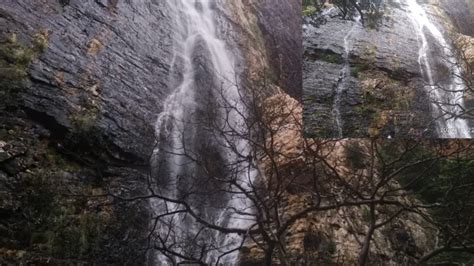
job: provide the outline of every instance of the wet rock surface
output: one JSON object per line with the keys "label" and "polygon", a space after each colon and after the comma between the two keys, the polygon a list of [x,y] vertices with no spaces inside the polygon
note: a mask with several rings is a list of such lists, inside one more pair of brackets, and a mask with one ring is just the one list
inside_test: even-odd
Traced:
{"label": "wet rock surface", "polygon": [[448,15],[451,20],[453,25],[454,25],[458,28],[460,33],[465,35],[474,36],[474,3],[469,0],[457,0],[445,1],[435,0],[434,3],[440,5],[444,11]]}
{"label": "wet rock surface", "polygon": [[[305,135],[310,136],[337,137],[334,119],[334,101],[337,92],[337,88],[344,79],[345,85],[341,92],[340,108],[343,137],[367,137],[372,136],[411,137],[433,135],[433,127],[430,123],[430,107],[428,102],[423,100],[427,97],[423,87],[423,81],[418,62],[418,41],[416,32],[405,10],[398,6],[388,6],[384,17],[376,28],[364,27],[354,20],[342,20],[336,9],[326,10],[325,14],[305,19],[303,42],[305,51],[303,75],[303,94]],[[345,63],[349,65],[351,74],[343,74]],[[346,54],[348,48],[347,62],[339,60]],[[348,39],[346,48],[344,38]]]}
{"label": "wet rock surface", "polygon": [[[111,161],[94,160],[82,150],[51,138],[53,132],[29,119],[25,113],[19,110],[13,115],[0,110],[0,222],[0,264],[16,264],[20,263],[33,264],[58,264],[95,262],[100,264],[119,263],[137,263],[144,262],[144,255],[139,251],[144,245],[145,236],[143,233],[148,224],[145,204],[139,201],[132,204],[117,201],[112,197],[105,196],[109,192],[125,197],[142,193],[146,177],[142,171],[122,166],[113,166]],[[105,151],[106,147],[95,145],[96,150]]]}
{"label": "wet rock surface", "polygon": [[[164,100],[182,77],[184,62],[177,61],[170,67],[173,50],[174,23],[166,1],[74,0],[17,1],[7,0],[0,3],[0,49],[6,43],[12,43],[21,53],[35,51],[21,67],[22,87],[10,95],[13,100],[0,103],[0,185],[15,179],[21,181],[40,180],[43,188],[57,188],[51,195],[61,195],[68,189],[83,193],[109,191],[121,196],[142,195],[149,172],[149,158],[155,142],[154,125]],[[255,18],[246,25],[229,19],[223,9],[218,18],[218,34],[237,55],[236,68],[249,68],[253,66],[247,59],[252,58],[258,61],[260,70],[266,69],[275,75],[272,80],[296,98],[301,95],[301,77],[299,73],[301,49],[300,0],[287,1],[281,0],[277,4],[273,1],[238,2],[240,12]],[[83,219],[97,219],[111,230],[92,233],[100,239],[95,252],[73,250],[71,257],[82,257],[83,261],[105,264],[128,262],[136,265],[145,261],[143,249],[147,247],[144,239],[149,219],[144,201],[133,203],[113,202],[113,196],[103,201],[67,201],[63,207],[74,213],[72,230],[80,226]],[[41,263],[45,261],[64,263],[47,249],[69,245],[44,246],[43,240],[32,245],[27,241],[17,235],[24,227],[25,220],[21,216],[29,202],[12,199],[16,192],[0,187],[1,201],[0,212],[10,214],[8,222],[12,227],[7,229],[8,237],[4,237],[4,228],[0,226],[0,241],[3,246],[8,244],[8,250],[0,249],[0,263]],[[205,77],[205,68],[195,77],[203,88],[214,81]],[[250,38],[244,37],[245,31],[253,31],[261,33]],[[253,46],[253,51],[241,49],[240,38],[248,47]],[[40,228],[40,238],[49,237],[48,232]],[[3,96],[3,80],[0,80],[0,96]],[[113,203],[115,208],[100,207]],[[0,50],[0,60],[4,59],[3,50]],[[262,46],[256,45],[257,39],[261,40]],[[15,184],[14,188],[22,188],[22,184]],[[47,175],[46,181],[42,179],[45,170]],[[55,205],[49,209],[62,209]]]}
{"label": "wet rock surface", "polygon": [[301,11],[302,9],[300,0],[265,0],[261,1],[256,1],[258,24],[265,39],[266,45],[271,66],[278,78],[278,85],[285,90],[288,94],[297,99],[301,99],[302,89],[302,62],[301,55],[302,51],[301,20]]}
{"label": "wet rock surface", "polygon": [[253,0],[249,1],[233,1],[225,3],[225,9],[221,8],[219,14],[220,36],[226,40],[233,49],[234,54],[240,57],[246,63],[242,66],[245,86],[265,83],[269,84],[266,89],[271,94],[275,92],[270,87],[276,85],[296,99],[300,100],[302,93],[302,78],[301,73],[302,63],[301,2],[297,0],[279,0],[275,1],[267,0]]}
{"label": "wet rock surface", "polygon": [[[17,54],[35,53],[25,58],[26,75],[18,75],[25,81],[13,91],[2,82],[0,90],[3,96],[5,92],[12,100],[0,102],[0,212],[8,215],[1,218],[0,235],[0,263],[66,263],[60,258],[79,263],[118,264],[123,263],[140,264],[145,262],[144,248],[149,219],[146,201],[124,202],[113,197],[97,195],[111,194],[128,197],[145,194],[149,159],[155,140],[154,125],[163,100],[168,93],[169,60],[172,52],[172,27],[165,1],[146,2],[106,1],[50,1],[3,1],[0,5],[0,60],[11,60],[3,51],[12,51]],[[10,69],[19,68],[16,63]]]}
{"label": "wet rock surface", "polygon": [[[160,102],[167,93],[167,80],[169,65],[172,26],[166,16],[166,7],[163,1],[146,4],[142,2],[108,1],[11,1],[2,1],[0,8],[0,27],[3,38],[15,34],[19,40],[25,40],[41,33],[46,40],[46,48],[39,58],[32,63],[29,70],[30,85],[22,95],[22,105],[39,116],[48,117],[64,130],[70,130],[74,125],[74,119],[93,119],[94,125],[106,135],[123,154],[117,154],[121,157],[129,155],[139,162],[147,161],[154,138],[153,126],[157,114],[160,110]],[[86,118],[82,108],[90,111]]]}
{"label": "wet rock surface", "polygon": [[[467,0],[455,0],[448,2],[437,0],[432,0],[429,2],[431,5],[432,11],[443,26],[443,29],[447,32],[451,32],[448,34],[448,38],[452,43],[454,48],[461,52],[461,62],[467,63],[463,67],[465,72],[464,77],[468,84],[472,83],[473,76],[472,69],[474,42],[472,41],[474,37],[474,2]],[[466,109],[470,110],[474,107],[473,94],[471,90],[464,94],[464,104]],[[465,117],[471,129],[474,128],[474,117],[468,114]]]}

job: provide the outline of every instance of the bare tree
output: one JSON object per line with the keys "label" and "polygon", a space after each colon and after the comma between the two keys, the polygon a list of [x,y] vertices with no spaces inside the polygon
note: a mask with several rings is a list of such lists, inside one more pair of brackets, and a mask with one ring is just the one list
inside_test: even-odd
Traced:
{"label": "bare tree", "polygon": [[[473,194],[472,178],[465,176],[457,176],[456,170],[464,169],[466,162],[472,163],[474,157],[472,143],[459,141],[379,141],[373,140],[364,145],[364,142],[349,142],[348,154],[340,160],[354,160],[349,168],[334,169],[332,173],[335,180],[339,180],[349,194],[349,198],[343,201],[367,201],[365,222],[366,232],[363,239],[357,240],[361,245],[361,250],[359,256],[359,265],[365,265],[369,262],[371,240],[375,232],[380,229],[407,214],[414,215],[419,221],[423,221],[427,229],[439,231],[438,241],[435,247],[425,255],[418,257],[414,254],[405,254],[412,257],[414,262],[424,262],[443,251],[459,251],[471,253],[472,235],[466,234],[473,231],[470,212],[465,213],[467,205],[472,204]],[[463,161],[450,170],[450,176],[446,176],[443,184],[433,176],[440,173],[432,172],[433,168],[441,167],[445,163],[456,159]],[[430,182],[435,182],[435,186],[440,186],[438,193],[439,197],[434,200],[428,200],[420,195],[423,188],[415,186],[426,185],[430,186]],[[453,228],[451,222],[443,225],[438,212],[452,212],[452,216],[464,216],[464,222],[460,222]],[[460,195],[459,190],[462,186],[467,194]],[[453,199],[462,199],[467,201],[453,203]],[[449,185],[443,189],[442,185]]]}
{"label": "bare tree", "polygon": [[[297,101],[264,82],[253,84],[244,90],[245,94],[238,95],[238,101],[227,97],[225,88],[219,88],[206,95],[205,108],[197,110],[185,124],[190,126],[172,137],[161,136],[168,140],[173,139],[174,146],[161,142],[159,159],[155,159],[157,171],[151,171],[148,183],[148,194],[129,198],[120,197],[112,193],[108,195],[121,201],[149,200],[153,208],[147,249],[158,251],[160,259],[175,263],[219,264],[240,258],[245,259],[251,253],[267,265],[277,262],[285,266],[295,261],[289,249],[289,236],[301,220],[333,212],[352,223],[360,223],[364,233],[354,233],[354,239],[359,244],[358,265],[369,265],[375,235],[397,221],[413,217],[422,224],[419,228],[428,232],[438,231],[437,244],[423,253],[401,250],[413,262],[426,262],[445,252],[472,252],[472,219],[464,213],[473,202],[474,182],[469,182],[469,175],[465,175],[462,182],[456,182],[456,168],[447,174],[447,183],[451,186],[441,188],[441,196],[435,200],[428,200],[420,196],[419,184],[427,184],[438,174],[430,171],[443,163],[458,159],[465,163],[473,161],[473,143],[458,141],[417,141],[309,139],[303,138],[301,132],[301,106]],[[462,223],[444,219],[438,212],[452,210],[452,217],[465,215]],[[452,207],[461,188],[465,200]],[[354,221],[353,213],[361,217],[361,221]]]}

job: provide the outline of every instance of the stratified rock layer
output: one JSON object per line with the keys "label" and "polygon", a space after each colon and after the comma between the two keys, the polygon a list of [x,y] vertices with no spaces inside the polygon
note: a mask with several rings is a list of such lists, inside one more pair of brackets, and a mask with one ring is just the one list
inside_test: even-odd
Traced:
{"label": "stratified rock layer", "polygon": [[[406,10],[401,6],[388,5],[383,18],[375,28],[363,27],[359,22],[341,19],[336,8],[326,12],[323,18],[306,18],[304,33],[304,57],[303,78],[304,82],[303,91],[305,133],[309,136],[336,137],[334,112],[337,90],[340,86],[344,87],[340,93],[340,109],[342,125],[342,136],[347,137],[359,137],[380,136],[403,137],[432,136],[434,129],[430,121],[430,106],[424,88],[423,80],[418,61],[419,42],[416,31]],[[343,73],[345,63],[349,65],[350,73]]]}
{"label": "stratified rock layer", "polygon": [[[22,60],[17,69],[8,67],[21,78],[21,89],[14,91],[3,88],[4,80],[0,81],[0,96],[8,95],[10,99],[0,102],[0,178],[3,184],[15,180],[27,181],[38,178],[45,170],[54,185],[46,182],[44,186],[57,188],[52,195],[60,194],[70,188],[79,193],[87,193],[90,187],[103,193],[109,191],[125,197],[142,194],[149,172],[149,160],[155,144],[155,123],[164,101],[176,84],[169,84],[181,78],[183,62],[175,62],[177,67],[170,68],[173,53],[174,21],[168,9],[172,1],[70,0],[21,1],[7,0],[0,3],[0,61],[2,65],[1,78],[5,75],[3,67],[5,53],[11,53],[11,47],[18,47],[12,54]],[[217,20],[219,37],[225,40],[238,59],[236,66],[242,74],[242,84],[249,85],[262,79],[267,71],[271,83],[283,84],[285,89],[295,97],[301,95],[301,77],[298,77],[301,55],[300,1],[270,1],[238,1],[214,6],[219,9]],[[99,258],[92,252],[79,253],[73,251],[73,256],[97,263],[143,262],[146,236],[148,219],[145,201],[129,204],[113,202],[117,208],[110,211],[112,231],[97,233],[101,241],[99,245],[103,255]],[[8,236],[4,238],[4,228],[0,228],[0,243],[13,243],[5,253],[12,254],[5,263],[23,262],[42,263],[52,251],[46,252],[28,241],[19,243],[17,234],[25,221],[21,216],[23,201],[10,199],[15,193],[0,185],[0,212],[13,213],[8,223],[16,225],[7,230]],[[64,203],[80,213],[96,213],[100,215],[105,211],[76,204]],[[210,82],[204,70],[195,77],[203,88]],[[71,230],[75,229],[82,215],[73,216]],[[72,180],[71,187],[65,187],[63,181]],[[25,188],[15,184],[15,189]]]}
{"label": "stratified rock layer", "polygon": [[2,36],[16,34],[21,41],[42,31],[47,37],[47,48],[37,61],[32,62],[29,73],[31,84],[22,96],[24,106],[32,114],[42,117],[51,117],[62,128],[70,129],[75,119],[94,119],[94,123],[123,152],[131,155],[142,161],[146,161],[151,150],[150,144],[154,141],[154,120],[160,109],[160,101],[167,93],[167,79],[169,67],[172,25],[166,14],[166,6],[163,0],[151,3],[116,1],[62,1],[48,0],[50,1],[3,1],[0,8]]}

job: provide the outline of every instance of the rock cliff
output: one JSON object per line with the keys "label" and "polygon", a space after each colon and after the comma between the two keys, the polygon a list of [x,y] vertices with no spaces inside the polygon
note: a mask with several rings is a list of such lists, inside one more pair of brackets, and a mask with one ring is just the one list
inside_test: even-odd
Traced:
{"label": "rock cliff", "polygon": [[[306,18],[304,33],[304,104],[305,133],[311,136],[334,136],[334,113],[337,108],[343,125],[341,134],[346,137],[388,136],[395,137],[437,137],[438,133],[432,117],[433,109],[426,88],[426,71],[419,64],[420,39],[411,18],[412,14],[405,5],[395,1],[387,1],[384,7],[383,17],[374,25],[363,27],[357,18],[342,20],[337,9],[330,6],[321,14]],[[445,24],[441,27],[447,37],[454,27],[465,33],[471,31],[465,25],[472,23],[472,16],[469,12],[469,2],[457,1],[454,5],[432,1],[425,6],[429,14]],[[435,47],[428,53],[436,76],[444,76],[447,70],[439,58],[433,55],[442,53],[442,48]],[[439,18],[438,13],[444,14],[445,18]],[[427,41],[434,44],[434,38]]]}
{"label": "rock cliff", "polygon": [[[474,94],[472,87],[474,76],[474,8],[474,4],[472,1],[464,0],[456,0],[449,3],[437,0],[430,0],[430,5],[433,13],[443,25],[450,39],[453,43],[456,50],[455,52],[461,62],[464,71],[463,75],[466,82],[470,88],[465,94],[465,102],[466,108],[471,109],[474,107]],[[473,116],[469,114],[470,126],[474,128]]]}
{"label": "rock cliff", "polygon": [[[149,218],[146,202],[129,204],[117,201],[114,197],[106,196],[108,192],[123,196],[139,195],[146,186],[149,168],[149,160],[155,141],[155,121],[162,108],[163,100],[170,94],[169,77],[180,76],[180,70],[171,70],[173,23],[167,1],[73,0],[20,1],[8,0],[0,4],[0,46],[1,82],[0,122],[0,163],[1,197],[0,212],[5,214],[0,227],[0,263],[57,261],[66,258],[80,262],[111,263],[127,262],[138,263],[145,261],[145,239]],[[245,71],[242,80],[249,84],[263,77],[258,73],[271,72],[271,81],[283,87],[296,98],[300,95],[301,78],[298,73],[301,37],[299,22],[300,2],[295,1],[236,1],[220,12],[220,33],[243,59],[239,66],[255,72]],[[37,205],[30,205],[37,190],[43,191]],[[45,208],[62,210],[54,213],[46,212]],[[94,195],[90,201],[83,195]]]}
{"label": "rock cliff", "polygon": [[[274,133],[267,140],[267,146],[279,155],[271,157],[262,156],[261,167],[265,172],[265,183],[270,191],[278,195],[278,201],[274,203],[278,208],[279,220],[273,226],[277,228],[298,213],[313,206],[320,199],[335,197],[352,197],[355,191],[345,188],[338,188],[336,177],[328,177],[323,165],[313,168],[319,161],[311,154],[320,152],[328,155],[331,167],[336,168],[344,182],[357,184],[360,193],[370,192],[369,186],[365,192],[362,183],[373,182],[379,177],[372,177],[371,181],[363,180],[368,176],[353,174],[359,171],[367,171],[368,162],[361,162],[362,169],[355,168],[350,155],[350,150],[356,147],[358,158],[363,158],[369,153],[370,141],[358,140],[322,141],[315,139],[305,138],[302,133],[302,105],[285,93],[279,93],[267,99],[263,104],[270,115],[268,119]],[[357,265],[362,242],[368,231],[368,206],[352,206],[311,212],[296,220],[287,228],[279,239],[283,247],[275,252],[273,265],[311,265],[315,264],[330,265]],[[419,257],[434,247],[435,235],[421,215],[407,212],[397,216],[395,208],[388,206],[377,206],[376,210],[379,221],[388,220],[386,224],[374,233],[371,245],[368,265],[411,265],[417,263],[413,258]],[[245,265],[259,265],[264,259],[264,251],[255,244],[246,246],[241,253],[241,258]],[[417,200],[411,196],[402,196],[396,199],[409,204],[418,204]],[[386,187],[379,192],[383,194],[392,187],[399,188],[397,181]],[[278,174],[284,180],[278,182]]]}

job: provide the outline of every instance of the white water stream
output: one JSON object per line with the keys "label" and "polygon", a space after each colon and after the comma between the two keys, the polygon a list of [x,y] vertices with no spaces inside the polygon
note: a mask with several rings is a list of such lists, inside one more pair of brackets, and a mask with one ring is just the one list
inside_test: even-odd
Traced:
{"label": "white water stream", "polygon": [[[442,32],[431,20],[422,6],[415,0],[400,0],[407,7],[410,12],[410,16],[417,31],[421,44],[418,58],[421,70],[425,77],[427,84],[427,89],[430,96],[435,117],[438,136],[442,138],[471,138],[471,135],[468,123],[465,119],[458,117],[461,114],[464,107],[463,93],[465,86],[461,78],[461,70],[452,52],[452,48],[446,40]],[[440,85],[436,79],[436,75],[432,67],[430,60],[430,45],[427,34],[430,34],[441,48],[444,53],[442,56],[446,66],[451,71],[451,78],[449,86]]]}
{"label": "white water stream", "polygon": [[349,41],[354,37],[354,33],[361,29],[363,27],[360,23],[360,17],[358,14],[355,18],[355,23],[351,22],[353,25],[344,38],[344,53],[343,55],[344,65],[340,73],[339,82],[336,88],[336,93],[332,112],[337,132],[337,137],[342,138],[343,136],[343,122],[341,116],[341,101],[342,93],[349,88],[350,69],[350,65],[349,58],[352,45],[353,44]]}
{"label": "white water stream", "polygon": [[[180,199],[183,189],[182,180],[186,175],[199,180],[197,166],[182,154],[187,151],[183,144],[192,145],[202,137],[199,126],[197,110],[209,108],[206,104],[207,100],[216,103],[217,124],[222,125],[222,130],[237,133],[225,137],[210,134],[203,138],[215,137],[217,145],[216,150],[222,160],[212,162],[217,164],[226,162],[233,167],[233,175],[238,177],[237,183],[245,189],[254,181],[255,173],[248,161],[236,163],[239,155],[251,154],[248,142],[238,136],[246,134],[244,125],[245,111],[240,92],[236,58],[223,39],[219,37],[216,16],[216,9],[220,3],[216,0],[167,0],[176,26],[173,47],[173,57],[170,72],[170,87],[171,93],[164,102],[163,111],[159,114],[156,124],[156,135],[159,141],[155,153],[154,161],[166,166],[166,176],[157,181],[158,194],[173,199]],[[178,213],[161,218],[155,231],[157,235],[171,244],[173,251],[193,257],[197,250],[187,250],[191,236],[198,242],[206,243],[209,248],[203,259],[206,263],[215,264],[219,255],[238,246],[241,237],[233,234],[224,235],[217,232],[209,231],[205,234],[201,232],[202,227],[189,215]],[[224,207],[216,213],[208,214],[204,206],[195,206],[190,202],[192,208],[206,219],[212,217],[209,222],[230,228],[247,229],[252,222],[244,212],[249,213],[251,208],[249,201],[238,193],[232,193],[222,198]],[[155,216],[184,209],[182,205],[154,199],[151,203]],[[165,256],[158,251],[152,260],[159,265],[168,265],[186,260],[173,255]],[[235,263],[238,258],[238,251],[220,258],[220,263]],[[156,238],[157,246],[164,246]],[[223,108],[224,105],[233,107],[235,109]],[[197,85],[204,81],[207,86]],[[230,187],[230,191],[235,191],[236,187]],[[213,99],[205,99],[211,94]],[[198,186],[200,181],[193,180]],[[203,77],[203,73],[211,73]],[[158,175],[164,175],[162,170]]]}

